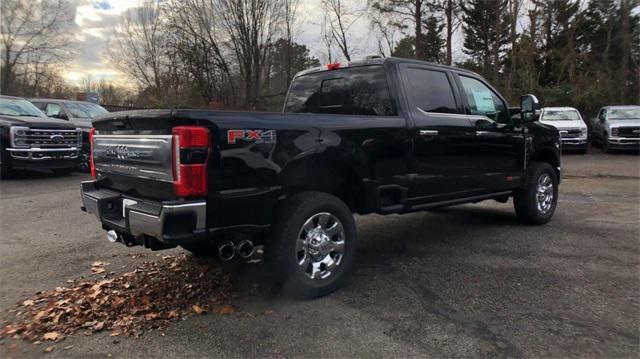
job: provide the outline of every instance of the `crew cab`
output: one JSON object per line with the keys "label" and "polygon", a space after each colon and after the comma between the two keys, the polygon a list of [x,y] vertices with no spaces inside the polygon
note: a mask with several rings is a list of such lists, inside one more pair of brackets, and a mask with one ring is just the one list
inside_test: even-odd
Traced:
{"label": "crew cab", "polygon": [[570,107],[546,107],[541,110],[540,122],[553,126],[558,129],[561,137],[562,145],[562,150],[571,150],[586,153],[587,149],[588,133],[588,128],[577,109]]}
{"label": "crew cab", "polygon": [[4,178],[9,177],[15,169],[45,169],[60,173],[67,173],[77,168],[79,159],[79,152],[82,145],[82,130],[65,121],[49,118],[31,103],[21,98],[6,96],[0,96],[0,176]]}
{"label": "crew cab", "polygon": [[470,71],[413,60],[389,58],[328,65],[299,72],[293,80],[282,113],[232,112],[193,110],[155,110],[122,112],[105,115],[93,122],[95,129],[91,136],[93,181],[82,182],[83,209],[99,218],[110,240],[157,249],[181,246],[201,256],[216,250],[222,259],[250,256],[255,245],[264,245],[264,256],[276,281],[301,297],[323,296],[341,286],[353,264],[357,240],[353,214],[384,214],[413,212],[432,208],[492,199],[504,202],[513,196],[516,214],[527,224],[547,223],[556,209],[561,171],[560,137],[556,128],[539,122],[539,104],[534,95],[523,95],[520,108],[510,108],[506,100],[483,78]]}
{"label": "crew cab", "polygon": [[592,132],[594,144],[600,146],[605,153],[615,150],[640,150],[640,106],[608,106],[601,108],[597,116],[592,122]]}

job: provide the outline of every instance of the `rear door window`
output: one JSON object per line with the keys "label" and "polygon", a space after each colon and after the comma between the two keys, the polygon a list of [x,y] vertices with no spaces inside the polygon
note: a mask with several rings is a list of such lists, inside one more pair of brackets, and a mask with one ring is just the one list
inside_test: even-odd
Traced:
{"label": "rear door window", "polygon": [[287,99],[284,112],[297,113],[309,113],[351,115],[387,116],[393,116],[397,115],[396,107],[390,95],[384,68],[378,65],[372,65],[326,71],[308,74],[297,77],[292,84]]}
{"label": "rear door window", "polygon": [[440,113],[458,113],[454,95],[452,88],[446,73],[441,71],[423,69],[409,67],[406,72],[409,96],[413,105],[425,112]]}

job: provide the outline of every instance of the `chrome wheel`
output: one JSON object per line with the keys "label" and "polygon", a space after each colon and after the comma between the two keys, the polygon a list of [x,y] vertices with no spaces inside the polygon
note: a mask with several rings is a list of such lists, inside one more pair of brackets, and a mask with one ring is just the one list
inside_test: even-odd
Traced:
{"label": "chrome wheel", "polygon": [[551,208],[553,203],[554,197],[554,188],[553,181],[551,177],[548,173],[542,173],[538,179],[536,194],[536,206],[539,212],[546,214]]}
{"label": "chrome wheel", "polygon": [[310,217],[303,225],[298,234],[296,245],[296,250],[297,262],[300,269],[307,277],[314,280],[325,279],[331,276],[341,264],[344,255],[345,245],[345,232],[342,224],[339,219],[330,213],[324,212],[320,212]]}

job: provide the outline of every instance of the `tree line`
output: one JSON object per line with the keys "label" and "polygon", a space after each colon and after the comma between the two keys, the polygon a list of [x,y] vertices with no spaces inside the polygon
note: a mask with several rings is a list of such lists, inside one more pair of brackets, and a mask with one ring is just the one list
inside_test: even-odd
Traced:
{"label": "tree line", "polygon": [[[545,105],[573,106],[590,114],[604,104],[639,103],[640,89],[640,0],[318,0],[313,25],[320,29],[317,44],[300,43],[300,32],[308,18],[300,13],[308,10],[297,0],[143,0],[138,7],[126,11],[109,47],[109,62],[137,84],[136,95],[126,94],[129,101],[145,107],[203,107],[219,109],[280,110],[290,81],[296,72],[323,62],[352,61],[371,54],[371,45],[364,48],[354,29],[367,26],[377,55],[413,58],[468,68],[483,75],[514,104],[523,93],[537,93]],[[72,53],[64,28],[66,0],[4,0],[2,4],[2,93],[30,96],[61,95],[65,90],[55,65]],[[102,84],[101,93],[124,96],[113,84]]]}

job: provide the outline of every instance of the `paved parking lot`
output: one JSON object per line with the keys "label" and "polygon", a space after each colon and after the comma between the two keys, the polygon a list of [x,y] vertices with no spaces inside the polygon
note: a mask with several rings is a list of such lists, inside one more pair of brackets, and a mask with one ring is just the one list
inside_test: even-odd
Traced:
{"label": "paved parking lot", "polygon": [[[258,263],[229,267],[238,287],[237,313],[224,316],[209,314],[174,323],[164,330],[149,332],[139,338],[120,337],[115,341],[106,332],[88,337],[77,335],[66,338],[63,345],[72,349],[45,354],[51,357],[262,357],[266,356],[303,357],[467,357],[474,356],[519,357],[637,357],[640,350],[640,157],[626,154],[603,155],[594,150],[590,155],[567,155],[563,158],[565,171],[558,210],[552,222],[542,227],[523,226],[517,222],[510,203],[488,202],[402,216],[369,216],[357,218],[360,243],[355,272],[349,286],[330,296],[312,301],[293,301],[271,292]],[[79,211],[79,182],[88,176],[79,174],[63,177],[35,173],[0,183],[0,311],[38,291],[64,285],[66,280],[89,274],[92,261],[110,261],[112,269],[126,271],[142,260],[154,258],[155,252],[108,243],[96,219]],[[6,339],[0,345],[1,357],[43,356],[43,346]],[[143,258],[130,258],[133,253],[145,254]],[[273,314],[261,315],[271,309]]]}

